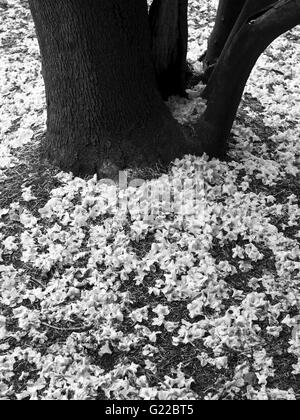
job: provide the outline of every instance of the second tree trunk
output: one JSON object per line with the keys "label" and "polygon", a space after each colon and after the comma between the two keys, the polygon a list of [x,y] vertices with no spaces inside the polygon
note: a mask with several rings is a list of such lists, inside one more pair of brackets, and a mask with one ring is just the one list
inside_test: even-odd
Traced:
{"label": "second tree trunk", "polygon": [[185,95],[187,66],[188,26],[187,16],[188,4],[188,0],[154,0],[151,6],[149,15],[150,19],[152,42],[152,51],[158,86],[163,98],[166,99],[172,95]]}

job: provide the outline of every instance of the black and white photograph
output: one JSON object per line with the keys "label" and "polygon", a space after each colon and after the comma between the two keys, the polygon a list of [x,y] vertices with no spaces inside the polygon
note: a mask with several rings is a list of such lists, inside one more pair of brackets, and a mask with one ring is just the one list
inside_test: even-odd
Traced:
{"label": "black and white photograph", "polygon": [[300,0],[0,0],[0,401],[100,401],[99,415],[107,417],[184,416],[200,418],[202,401],[300,401]]}

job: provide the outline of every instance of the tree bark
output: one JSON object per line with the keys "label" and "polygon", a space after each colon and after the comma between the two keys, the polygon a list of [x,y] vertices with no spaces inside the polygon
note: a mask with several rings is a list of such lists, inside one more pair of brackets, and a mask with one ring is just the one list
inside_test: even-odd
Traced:
{"label": "tree bark", "polygon": [[187,59],[188,33],[187,10],[188,12],[188,0],[154,0],[151,6],[149,15],[152,39],[152,52],[157,81],[159,89],[164,99],[172,95],[179,95],[184,96],[186,87]]}
{"label": "tree bark", "polygon": [[208,103],[207,108],[198,125],[199,134],[202,142],[207,153],[213,156],[219,156],[225,153],[226,147],[226,143],[230,133],[242,96],[247,81],[258,58],[273,41],[282,34],[300,23],[300,0],[279,0],[275,5],[256,17],[251,15],[250,19],[246,19],[243,25],[224,49],[209,82],[208,89],[205,93]]}
{"label": "tree bark", "polygon": [[99,177],[111,177],[120,169],[134,165],[138,166],[151,165],[158,162],[165,164],[177,157],[193,151],[195,147],[187,144],[179,127],[163,102],[156,86],[153,64],[151,58],[150,35],[147,6],[146,0],[132,0],[128,2],[121,0],[29,0],[30,6],[36,27],[41,52],[47,102],[47,135],[43,145],[46,156],[63,170],[70,171],[77,175],[82,175],[98,173]]}
{"label": "tree bark", "polygon": [[247,0],[220,0],[219,3],[215,24],[212,32],[208,42],[208,48],[204,58],[204,74],[203,76],[205,81],[208,81],[212,73],[213,69],[219,58],[221,54],[231,32]]}
{"label": "tree bark", "polygon": [[[233,25],[230,32],[223,39],[224,43],[221,51],[219,51],[219,55],[216,59],[215,63],[210,68],[208,72],[209,77],[207,79],[207,86],[204,92],[204,97],[208,99],[210,90],[213,84],[213,78],[210,82],[210,78],[214,70],[218,60],[221,56],[222,52],[228,50],[235,36],[245,24],[265,13],[269,9],[277,3],[277,0],[238,0],[234,7],[236,7],[237,3],[240,2],[240,11],[236,18],[234,22],[232,18]],[[223,6],[221,6],[221,10],[227,8],[227,11],[223,10],[228,16],[230,13],[229,9],[234,9],[233,4],[230,0],[225,0],[221,0],[220,5],[222,1],[223,1]],[[214,29],[217,33],[219,24],[218,23],[218,19]],[[237,9],[234,10],[237,12]]]}
{"label": "tree bark", "polygon": [[234,36],[246,22],[248,20],[254,19],[260,15],[264,13],[272,6],[274,6],[277,0],[244,0],[244,5],[242,8],[240,13],[226,42],[228,46],[231,42]]}

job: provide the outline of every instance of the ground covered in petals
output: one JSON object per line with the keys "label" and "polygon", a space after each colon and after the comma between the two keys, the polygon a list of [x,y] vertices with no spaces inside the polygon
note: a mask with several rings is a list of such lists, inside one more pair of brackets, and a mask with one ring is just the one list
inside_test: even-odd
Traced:
{"label": "ground covered in petals", "polygon": [[[300,264],[299,260],[300,52],[300,29],[296,28],[276,41],[260,59],[249,81],[233,132],[229,156],[226,162],[188,156],[172,165],[167,173],[146,182],[141,187],[105,185],[95,179],[80,179],[59,171],[40,158],[39,141],[45,130],[45,105],[38,47],[30,14],[25,1],[8,0],[7,6],[0,4],[0,299],[0,399],[36,399],[40,400],[83,399],[250,399],[300,399]],[[211,4],[194,0],[190,6],[190,60],[196,71],[201,71],[198,59],[205,50],[205,40],[213,23],[214,10]],[[201,85],[189,91],[190,100],[171,99],[170,104],[176,118],[183,122],[191,120],[206,106],[200,98]],[[125,182],[128,174],[123,173],[120,178]]]}

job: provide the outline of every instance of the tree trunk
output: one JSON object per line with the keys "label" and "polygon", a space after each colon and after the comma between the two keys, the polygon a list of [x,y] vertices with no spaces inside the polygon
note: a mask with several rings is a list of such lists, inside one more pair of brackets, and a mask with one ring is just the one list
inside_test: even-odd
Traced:
{"label": "tree trunk", "polygon": [[277,0],[244,0],[244,4],[231,32],[227,40],[228,45],[230,44],[234,36],[241,28],[245,24],[247,20],[255,19],[260,15],[264,13],[272,6],[274,6]]}
{"label": "tree trunk", "polygon": [[164,99],[172,95],[185,95],[187,66],[188,26],[187,18],[188,4],[188,0],[154,0],[151,6],[149,15],[152,38],[152,52],[157,81],[159,89]]}
{"label": "tree trunk", "polygon": [[207,82],[212,73],[213,69],[219,58],[230,34],[245,4],[247,0],[220,0],[219,3],[215,25],[208,42],[208,48],[204,60],[204,78]]}
{"label": "tree trunk", "polygon": [[150,35],[146,0],[132,0],[128,2],[121,0],[29,0],[30,6],[35,23],[41,52],[47,102],[47,135],[43,146],[46,156],[64,170],[71,171],[77,175],[93,174],[97,172],[100,177],[111,177],[120,169],[134,165],[142,166],[160,162],[164,164],[193,150],[187,145],[179,127],[163,102],[156,87],[154,70],[151,58]]}
{"label": "tree trunk", "polygon": [[205,93],[208,100],[207,108],[198,125],[199,134],[205,149],[211,156],[219,156],[223,154],[226,148],[226,142],[228,138],[239,106],[246,83],[257,60],[267,47],[278,37],[295,26],[300,23],[300,0],[280,0],[272,7],[257,17],[252,16],[251,19],[247,19],[240,29],[233,37],[232,41],[224,49],[209,82],[208,89]]}
{"label": "tree trunk", "polygon": [[[239,0],[233,5],[230,0],[220,0],[219,9],[221,9],[218,13],[220,16],[223,13],[228,16],[231,14],[235,14],[235,20],[231,20],[232,24],[231,31],[227,33],[226,40],[223,36],[223,42],[224,42],[222,50],[217,51],[219,55],[215,58],[215,62],[207,71],[208,75],[207,80],[207,86],[203,96],[208,99],[210,90],[213,84],[213,79],[210,84],[210,78],[214,70],[218,60],[221,56],[223,50],[228,50],[235,36],[245,24],[265,13],[269,9],[278,1],[276,0]],[[220,26],[221,16],[218,20],[218,17],[216,23],[214,30],[217,34],[218,31],[222,32],[222,30],[217,28]],[[240,12],[236,14],[237,10],[236,7],[239,2],[240,4]],[[231,13],[230,10],[235,10]],[[224,30],[222,35],[225,35]],[[213,35],[210,37],[213,38]]]}

